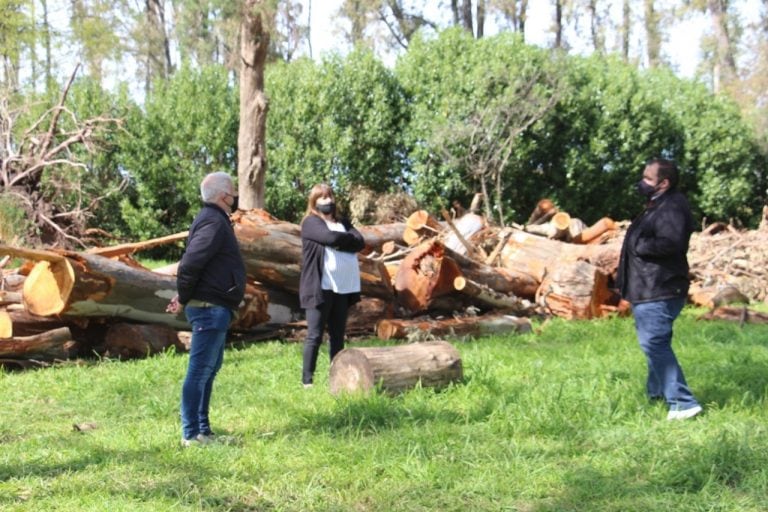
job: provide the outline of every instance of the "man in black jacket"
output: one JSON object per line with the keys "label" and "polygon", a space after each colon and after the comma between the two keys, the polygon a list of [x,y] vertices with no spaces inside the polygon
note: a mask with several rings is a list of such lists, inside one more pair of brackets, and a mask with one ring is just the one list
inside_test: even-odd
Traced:
{"label": "man in black jacket", "polygon": [[617,277],[617,284],[622,297],[631,304],[639,343],[646,356],[648,364],[647,393],[651,399],[664,399],[669,407],[668,420],[693,418],[703,410],[687,385],[683,372],[671,347],[673,324],[686,302],[689,285],[687,251],[694,223],[687,199],[677,190],[679,171],[673,162],[663,159],[653,159],[646,165],[641,181],[637,183],[638,192],[649,200],[646,208],[631,224],[624,238]]}
{"label": "man in black jacket", "polygon": [[181,398],[182,446],[205,444],[213,439],[209,418],[209,404],[214,380],[223,362],[224,346],[229,325],[244,296],[246,277],[245,267],[229,217],[230,213],[237,209],[237,199],[232,178],[223,171],[206,175],[201,184],[201,193],[204,205],[190,227],[186,249],[177,271],[177,295],[168,306],[168,312],[178,313],[182,307],[189,322],[192,326],[192,335],[189,361]]}

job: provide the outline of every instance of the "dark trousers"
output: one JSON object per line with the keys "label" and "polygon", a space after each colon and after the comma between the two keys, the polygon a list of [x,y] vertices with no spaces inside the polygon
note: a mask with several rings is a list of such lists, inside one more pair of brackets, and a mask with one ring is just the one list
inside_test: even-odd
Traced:
{"label": "dark trousers", "polygon": [[319,351],[325,329],[327,328],[329,334],[330,354],[331,362],[336,354],[344,348],[344,338],[349,305],[349,295],[343,294],[337,294],[329,290],[323,290],[323,303],[316,308],[310,308],[306,309],[307,335],[303,350],[303,359],[302,382],[306,384],[312,383]]}

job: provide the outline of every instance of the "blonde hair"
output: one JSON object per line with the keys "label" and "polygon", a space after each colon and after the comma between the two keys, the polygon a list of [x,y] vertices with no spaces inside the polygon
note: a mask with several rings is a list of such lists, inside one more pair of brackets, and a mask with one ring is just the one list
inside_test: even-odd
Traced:
{"label": "blonde hair", "polygon": [[[316,208],[316,203],[319,198],[329,197],[335,204],[335,197],[332,189],[329,184],[321,183],[313,186],[309,194],[306,211],[304,216],[305,218],[312,214],[320,216],[321,215]],[[334,220],[337,220],[334,212],[333,216]]]}

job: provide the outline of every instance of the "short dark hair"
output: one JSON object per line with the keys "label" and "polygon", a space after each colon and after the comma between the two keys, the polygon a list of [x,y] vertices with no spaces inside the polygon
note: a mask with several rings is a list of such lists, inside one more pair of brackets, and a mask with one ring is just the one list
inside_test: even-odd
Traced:
{"label": "short dark hair", "polygon": [[665,179],[668,179],[670,184],[670,189],[676,189],[679,182],[679,169],[674,161],[662,158],[653,158],[646,163],[646,167],[653,166],[657,167],[657,173],[658,181],[660,182]]}

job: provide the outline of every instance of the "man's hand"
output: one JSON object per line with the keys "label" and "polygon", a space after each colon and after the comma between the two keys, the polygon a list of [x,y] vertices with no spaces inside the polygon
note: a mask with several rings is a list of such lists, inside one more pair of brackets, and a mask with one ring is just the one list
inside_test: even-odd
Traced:
{"label": "man's hand", "polygon": [[174,314],[177,314],[181,312],[183,308],[178,299],[180,298],[176,294],[170,301],[166,308],[166,312]]}

